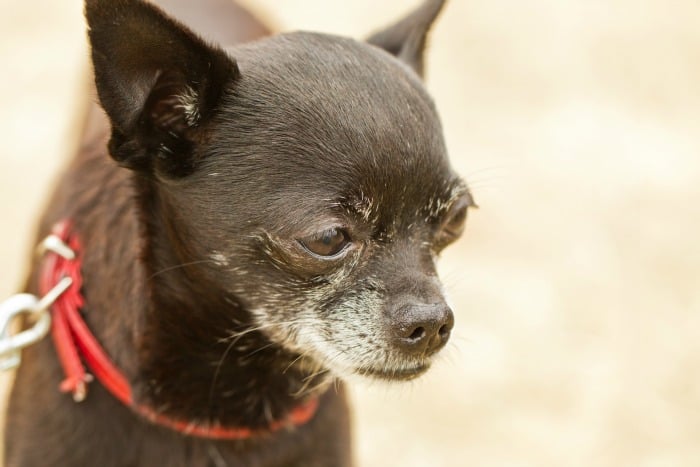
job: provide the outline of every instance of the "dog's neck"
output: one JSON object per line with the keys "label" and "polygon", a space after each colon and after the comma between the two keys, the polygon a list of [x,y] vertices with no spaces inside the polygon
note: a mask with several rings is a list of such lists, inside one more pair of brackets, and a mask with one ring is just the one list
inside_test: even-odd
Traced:
{"label": "dog's neck", "polygon": [[143,259],[147,274],[151,308],[146,316],[138,353],[140,376],[135,386],[137,397],[172,417],[262,429],[272,421],[283,417],[310,393],[305,389],[323,386],[321,377],[313,377],[296,363],[298,357],[268,340],[253,324],[250,314],[235,297],[210,285],[206,279],[206,270],[202,262],[188,258],[185,244],[179,239],[187,235],[176,223],[178,214],[163,193],[149,180],[135,176],[145,241]]}

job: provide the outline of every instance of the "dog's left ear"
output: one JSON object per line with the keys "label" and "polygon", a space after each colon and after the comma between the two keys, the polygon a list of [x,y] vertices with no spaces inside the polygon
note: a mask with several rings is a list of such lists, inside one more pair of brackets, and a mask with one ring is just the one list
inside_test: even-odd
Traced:
{"label": "dog's left ear", "polygon": [[367,42],[383,49],[395,56],[412,68],[419,76],[423,77],[424,61],[423,56],[429,30],[445,3],[445,0],[426,0],[414,11],[396,23],[384,30],[377,32],[368,38]]}
{"label": "dog's left ear", "polygon": [[111,122],[112,133],[109,145],[110,154],[120,165],[145,173],[157,172],[169,176],[181,176],[190,173],[194,166],[194,146],[202,134],[202,128],[217,106],[224,90],[238,75],[237,65],[223,50],[209,45],[185,27],[168,17],[155,7],[141,0],[85,0],[85,12],[88,23],[96,85],[100,101]]}

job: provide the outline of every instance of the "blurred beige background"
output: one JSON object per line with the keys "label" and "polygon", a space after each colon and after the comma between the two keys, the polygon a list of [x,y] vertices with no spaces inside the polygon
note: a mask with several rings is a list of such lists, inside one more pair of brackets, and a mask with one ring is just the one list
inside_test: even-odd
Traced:
{"label": "blurred beige background", "polygon": [[[434,31],[428,63],[428,85],[441,112],[454,164],[470,183],[481,208],[472,214],[465,239],[446,253],[441,267],[459,318],[454,336],[441,362],[421,380],[405,385],[355,384],[357,455],[361,466],[700,466],[700,76],[700,2],[685,0],[451,0]],[[86,59],[80,0],[0,0],[0,281],[0,299],[15,291],[22,281],[36,217],[54,177],[73,147]],[[283,29],[312,29],[362,37],[416,5],[416,1],[246,0]]]}

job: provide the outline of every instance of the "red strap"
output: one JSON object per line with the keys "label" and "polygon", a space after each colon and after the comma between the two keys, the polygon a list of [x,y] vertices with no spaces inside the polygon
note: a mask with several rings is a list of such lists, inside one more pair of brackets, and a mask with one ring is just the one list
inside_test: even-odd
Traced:
{"label": "red strap", "polygon": [[314,398],[294,408],[285,419],[274,421],[264,430],[256,431],[246,427],[225,427],[219,424],[203,425],[174,419],[157,413],[149,407],[140,404],[134,408],[137,412],[154,423],[191,436],[222,440],[245,439],[261,435],[267,432],[274,432],[286,426],[299,426],[308,422],[314,415],[318,407],[318,399]]}
{"label": "red strap", "polygon": [[87,326],[79,311],[85,302],[81,294],[82,279],[81,274],[82,250],[78,237],[71,233],[71,222],[63,221],[54,226],[51,233],[62,240],[75,254],[75,258],[68,259],[51,250],[47,252],[40,272],[39,285],[41,294],[44,295],[65,276],[72,278],[72,284],[52,305],[52,335],[59,359],[67,378],[59,385],[61,392],[71,392],[75,401],[82,401],[87,395],[87,383],[92,380],[92,376],[87,374],[81,360],[81,356],[94,375],[100,382],[114,397],[151,422],[188,435],[223,440],[244,439],[278,430],[289,425],[303,425],[312,418],[318,407],[318,399],[311,399],[296,407],[282,420],[273,421],[265,430],[255,430],[245,427],[225,427],[218,424],[206,425],[174,419],[159,413],[148,406],[136,403],[133,399],[132,390],[127,378],[113,363]]}
{"label": "red strap", "polygon": [[69,320],[70,309],[77,311],[83,304],[83,299],[80,293],[82,282],[80,274],[81,257],[80,248],[77,238],[69,238],[70,224],[66,220],[53,226],[52,233],[62,241],[75,253],[76,257],[70,260],[52,251],[47,250],[40,276],[40,292],[43,296],[50,291],[53,286],[66,276],[72,278],[72,284],[55,302],[52,308],[52,335],[59,359],[67,378],[61,383],[60,388],[62,392],[71,392],[76,401],[82,401],[86,394],[86,383],[91,379],[86,373],[76,349]]}

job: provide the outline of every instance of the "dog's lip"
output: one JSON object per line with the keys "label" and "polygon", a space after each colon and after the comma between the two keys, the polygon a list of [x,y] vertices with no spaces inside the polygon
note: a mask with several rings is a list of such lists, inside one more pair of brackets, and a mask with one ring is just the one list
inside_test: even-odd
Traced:
{"label": "dog's lip", "polygon": [[392,381],[405,381],[414,379],[426,372],[430,366],[429,362],[424,364],[421,364],[414,367],[396,370],[397,369],[369,368],[362,368],[357,370],[358,374],[365,376]]}

